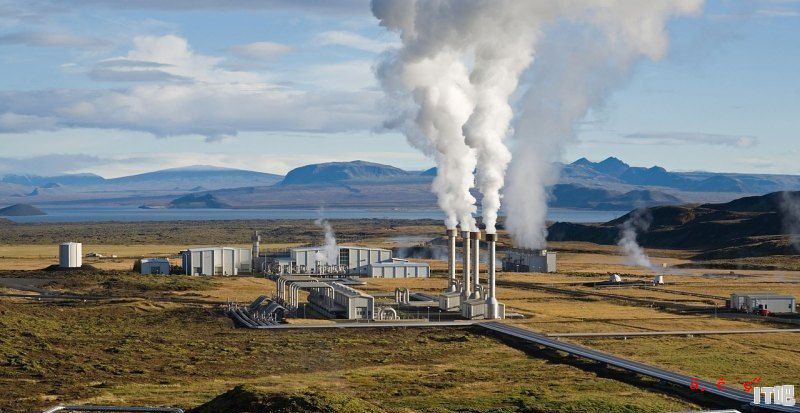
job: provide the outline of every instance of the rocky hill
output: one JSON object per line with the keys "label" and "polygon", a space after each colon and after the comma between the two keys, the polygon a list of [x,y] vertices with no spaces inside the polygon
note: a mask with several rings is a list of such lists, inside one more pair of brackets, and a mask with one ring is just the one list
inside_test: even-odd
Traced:
{"label": "rocky hill", "polygon": [[34,206],[27,204],[16,204],[0,209],[0,216],[26,216],[47,215],[45,212]]}
{"label": "rocky hill", "polygon": [[[694,204],[674,206],[661,206],[646,208],[643,215],[650,221],[649,228],[638,235],[641,246],[653,248],[684,249],[699,251],[695,258],[702,259],[727,258],[769,255],[783,255],[798,254],[797,250],[792,244],[800,230],[800,218],[796,211],[800,204],[800,192],[778,192],[760,196],[744,197],[727,203],[711,204]],[[619,238],[620,226],[632,216],[633,212],[614,220],[600,224],[555,223],[549,227],[548,241],[585,241],[608,245],[615,244]]]}
{"label": "rocky hill", "polygon": [[280,185],[297,185],[320,184],[345,181],[376,180],[383,180],[390,178],[406,177],[413,174],[404,170],[392,166],[362,161],[356,161],[347,162],[336,162],[306,165],[292,170],[288,173],[280,183]]}

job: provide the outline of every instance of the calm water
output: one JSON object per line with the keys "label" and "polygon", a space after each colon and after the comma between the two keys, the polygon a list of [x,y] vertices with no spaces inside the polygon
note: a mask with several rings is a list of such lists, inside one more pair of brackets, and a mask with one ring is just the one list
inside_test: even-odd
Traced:
{"label": "calm water", "polygon": [[[5,217],[16,222],[23,223],[46,222],[81,222],[104,221],[138,222],[143,221],[213,220],[289,219],[316,219],[323,215],[329,219],[375,218],[406,219],[444,219],[443,213],[437,209],[372,209],[346,208],[326,209],[322,214],[315,209],[151,209],[100,207],[87,207],[85,208],[41,208],[48,215],[24,217]],[[548,213],[548,220],[574,222],[603,222],[614,219],[629,211],[602,211],[563,209],[551,209]]]}

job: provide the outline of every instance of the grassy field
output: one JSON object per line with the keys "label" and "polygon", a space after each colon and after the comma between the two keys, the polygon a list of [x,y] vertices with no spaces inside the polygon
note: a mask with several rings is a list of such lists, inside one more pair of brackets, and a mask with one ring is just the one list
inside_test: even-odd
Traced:
{"label": "grassy field", "polygon": [[335,391],[371,402],[388,411],[484,411],[599,412],[666,411],[692,408],[691,404],[654,391],[648,391],[566,365],[550,363],[465,330],[403,329],[372,331],[310,331],[272,332],[235,329],[213,309],[137,300],[121,303],[46,304],[3,300],[0,304],[0,352],[6,362],[0,365],[0,407],[1,411],[28,412],[61,402],[195,406],[239,384],[248,384],[273,393],[306,390]]}
{"label": "grassy field", "polygon": [[[127,404],[165,404],[192,408],[242,383],[259,392],[349,398],[391,412],[427,411],[514,412],[602,412],[679,411],[698,407],[648,383],[630,383],[626,376],[536,352],[525,353],[471,330],[358,330],[269,332],[235,329],[215,304],[229,300],[246,302],[275,291],[274,282],[264,278],[234,277],[141,276],[130,272],[134,259],[146,256],[166,256],[178,263],[177,251],[191,245],[224,244],[247,246],[252,229],[261,230],[271,251],[320,242],[323,233],[310,221],[239,221],[235,222],[35,225],[13,225],[11,231],[0,233],[0,292],[34,294],[35,289],[107,297],[100,301],[52,303],[0,297],[0,412],[28,412],[61,402]],[[693,251],[647,250],[655,264],[666,263],[665,285],[654,288],[592,286],[618,272],[626,280],[652,281],[653,270],[628,266],[615,247],[581,243],[553,243],[550,247],[559,252],[559,273],[500,273],[498,295],[509,311],[525,316],[509,322],[544,333],[751,329],[785,327],[765,320],[739,319],[713,315],[734,291],[767,291],[800,296],[800,273],[790,270],[797,257],[760,258],[736,269],[705,268],[687,260]],[[732,387],[758,376],[767,384],[796,383],[800,377],[800,333],[756,335],[676,336],[568,339],[588,346],[714,381],[723,376]],[[342,242],[388,247],[441,235],[441,227],[433,221],[334,221],[334,227]],[[446,286],[446,262],[430,259],[433,279],[368,279],[360,289],[371,293],[390,292],[400,286],[436,294]],[[56,263],[57,241],[83,240],[84,250],[118,258],[88,258],[84,261],[100,270],[71,272],[37,270]],[[649,301],[691,305],[708,311],[689,313],[655,308]],[[541,290],[541,286],[558,288],[562,292]],[[319,322],[299,319],[295,323]]]}

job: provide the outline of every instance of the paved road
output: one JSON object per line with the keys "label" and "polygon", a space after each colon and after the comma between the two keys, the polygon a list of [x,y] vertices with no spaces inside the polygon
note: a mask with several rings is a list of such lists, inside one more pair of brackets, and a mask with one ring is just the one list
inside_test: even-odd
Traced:
{"label": "paved road", "polygon": [[646,331],[624,332],[589,332],[567,333],[550,333],[545,335],[548,337],[623,337],[646,336],[677,335],[683,336],[692,335],[709,335],[732,334],[754,334],[777,333],[799,333],[800,329],[750,329],[748,330],[705,330],[683,331]]}
{"label": "paved road", "polygon": [[[575,344],[560,341],[532,331],[497,322],[480,323],[479,327],[484,328],[492,332],[524,340],[531,343],[566,352],[573,355],[583,357],[629,371],[655,378],[688,388],[692,382],[691,377],[656,367],[618,357]],[[705,388],[705,392],[739,403],[753,407],[752,403],[753,399],[752,394],[727,387],[717,388],[716,384],[699,379],[699,387]],[[757,407],[763,411],[786,412],[800,412],[800,406],[788,407],[772,405]]]}

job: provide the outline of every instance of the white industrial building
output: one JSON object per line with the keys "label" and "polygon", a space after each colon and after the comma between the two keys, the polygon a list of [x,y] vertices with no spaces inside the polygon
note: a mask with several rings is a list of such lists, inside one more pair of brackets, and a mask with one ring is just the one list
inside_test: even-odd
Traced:
{"label": "white industrial building", "polygon": [[336,252],[332,263],[327,260],[325,247],[303,247],[291,249],[289,259],[278,259],[279,273],[320,274],[348,274],[382,278],[407,278],[428,277],[430,272],[428,263],[410,262],[406,260],[393,259],[391,250],[386,249],[354,246],[336,246]]}
{"label": "white industrial building", "polygon": [[544,272],[549,273],[556,272],[556,253],[545,250],[511,249],[506,251],[506,255],[502,262],[504,271],[517,272]]}
{"label": "white industrial building", "polygon": [[796,313],[796,299],[792,296],[769,293],[733,293],[729,302],[729,306],[731,309],[755,313],[764,310],[777,314],[792,313]]}
{"label": "white industrial building", "polygon": [[247,248],[226,247],[220,246],[213,246],[209,247],[196,247],[181,251],[184,273],[188,275],[218,275],[229,276],[252,272],[252,250]]}
{"label": "white industrial building", "polygon": [[428,263],[416,262],[412,262],[402,259],[392,259],[391,261],[374,263],[367,265],[367,276],[375,278],[426,278],[430,276],[430,269]]}
{"label": "white industrial building", "polygon": [[143,275],[170,275],[170,261],[166,258],[145,258],[140,260],[140,273]]}
{"label": "white industrial building", "polygon": [[80,268],[82,265],[82,244],[74,242],[61,243],[59,247],[59,266],[62,268]]}

